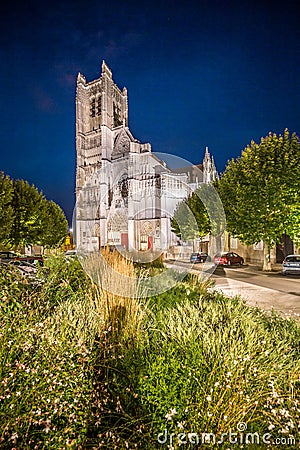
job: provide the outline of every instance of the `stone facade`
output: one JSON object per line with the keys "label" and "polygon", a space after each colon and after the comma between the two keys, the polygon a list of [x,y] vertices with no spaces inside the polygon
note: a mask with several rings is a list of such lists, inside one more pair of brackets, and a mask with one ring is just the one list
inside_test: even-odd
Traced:
{"label": "stone facade", "polygon": [[166,163],[153,152],[149,143],[142,143],[133,136],[128,126],[128,101],[126,88],[120,90],[113,80],[111,71],[103,61],[101,77],[88,83],[83,75],[79,74],[77,79],[76,102],[76,186],[75,235],[77,247],[87,251],[94,251],[107,244],[122,246],[130,251],[151,250],[164,251],[176,243],[177,237],[171,232],[170,219],[177,204],[185,198],[202,183],[210,183],[218,176],[213,159],[206,148],[203,164],[175,169],[169,168]]}

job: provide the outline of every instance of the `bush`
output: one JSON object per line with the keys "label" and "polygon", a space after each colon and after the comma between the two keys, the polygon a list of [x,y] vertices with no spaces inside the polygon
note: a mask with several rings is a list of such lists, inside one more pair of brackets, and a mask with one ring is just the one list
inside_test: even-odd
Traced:
{"label": "bush", "polygon": [[[133,263],[113,254],[106,255],[114,270],[130,278],[130,298],[104,290],[110,273],[96,255],[87,261],[88,277],[76,258],[68,261],[61,257],[51,258],[46,262],[50,273],[43,284],[29,286],[13,272],[0,272],[2,306],[0,318],[0,371],[1,375],[0,448],[33,449],[60,449],[71,448],[148,449],[165,448],[160,442],[166,439],[166,446],[176,449],[180,447],[180,433],[214,433],[220,439],[221,433],[236,432],[238,424],[247,424],[247,432],[266,433],[287,439],[299,439],[300,331],[298,322],[248,306],[238,298],[230,299],[206,289],[211,284],[189,275],[173,289],[151,298],[140,297],[139,284]],[[119,291],[125,290],[124,278],[116,277]],[[219,449],[228,448],[228,441],[218,445]],[[264,448],[260,443],[246,448]],[[199,441],[200,447],[214,445]],[[185,448],[198,448],[191,444]]]}
{"label": "bush", "polygon": [[[153,447],[155,449],[155,438],[166,429],[169,437],[173,432],[175,437],[180,433],[196,433],[200,431],[214,434],[219,437],[230,430],[237,432],[238,423],[246,423],[251,431],[263,434],[272,431],[273,436],[291,436],[299,439],[297,428],[299,421],[299,370],[300,366],[299,349],[300,330],[298,324],[283,319],[278,315],[270,315],[258,309],[251,309],[238,299],[229,299],[216,293],[213,298],[201,297],[196,301],[186,301],[160,310],[153,319],[152,326],[149,330],[149,344],[144,357],[144,363],[137,390],[139,394],[145,415],[151,415]],[[173,444],[176,449],[179,445],[179,441],[174,437]],[[223,448],[228,448],[228,442]]]}
{"label": "bush", "polygon": [[44,448],[51,449],[80,448],[86,438],[87,425],[90,414],[90,399],[92,395],[92,357],[91,353],[96,322],[94,305],[84,293],[88,282],[84,273],[75,262],[69,265],[59,259],[49,261],[50,275],[42,286],[30,287],[7,271],[2,286],[2,300],[5,292],[5,308],[2,308],[0,317],[1,381],[2,390],[0,416],[1,431],[0,448],[37,449]]}

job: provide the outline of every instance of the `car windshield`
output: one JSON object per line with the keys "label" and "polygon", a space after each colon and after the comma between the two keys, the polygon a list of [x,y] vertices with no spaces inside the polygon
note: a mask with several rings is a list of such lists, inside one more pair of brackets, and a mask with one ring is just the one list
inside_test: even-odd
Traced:
{"label": "car windshield", "polygon": [[299,256],[295,255],[296,256],[288,256],[286,259],[287,262],[300,262],[300,254]]}

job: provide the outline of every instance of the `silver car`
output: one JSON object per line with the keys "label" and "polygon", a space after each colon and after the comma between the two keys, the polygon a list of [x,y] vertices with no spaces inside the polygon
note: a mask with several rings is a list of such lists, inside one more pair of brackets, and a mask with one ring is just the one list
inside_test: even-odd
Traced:
{"label": "silver car", "polygon": [[290,255],[286,256],[282,264],[282,273],[283,275],[290,274],[300,274],[300,255],[292,254],[294,255]]}

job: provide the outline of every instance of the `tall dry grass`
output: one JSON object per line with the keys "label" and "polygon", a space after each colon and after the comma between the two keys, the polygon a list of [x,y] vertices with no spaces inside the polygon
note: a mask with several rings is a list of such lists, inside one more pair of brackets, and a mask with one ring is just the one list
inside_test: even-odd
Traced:
{"label": "tall dry grass", "polygon": [[97,312],[102,316],[105,329],[109,329],[117,338],[121,335],[126,338],[137,339],[139,334],[142,321],[143,313],[139,299],[145,296],[140,283],[132,260],[128,259],[117,251],[110,251],[109,248],[103,248],[100,253],[92,253],[81,260],[81,264],[86,272],[92,280],[94,284],[93,296]]}

